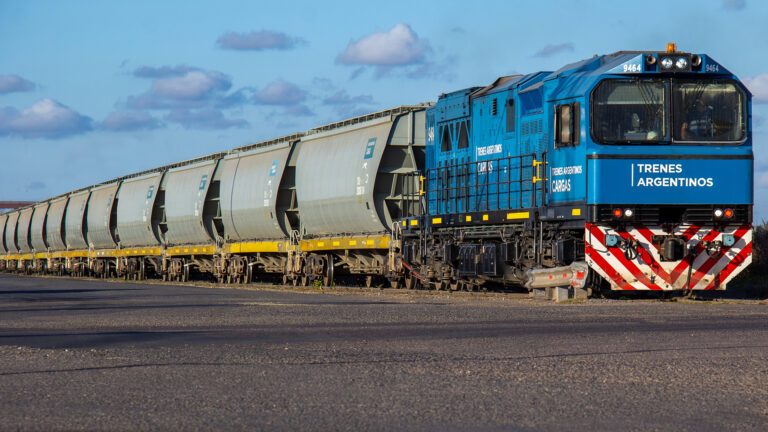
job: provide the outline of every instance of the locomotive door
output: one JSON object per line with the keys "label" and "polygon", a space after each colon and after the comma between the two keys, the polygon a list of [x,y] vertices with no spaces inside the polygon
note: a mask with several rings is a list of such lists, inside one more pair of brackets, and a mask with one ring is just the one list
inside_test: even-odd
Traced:
{"label": "locomotive door", "polygon": [[585,155],[583,141],[586,137],[585,129],[581,123],[585,117],[581,103],[577,101],[558,101],[553,107],[552,115],[553,135],[552,146],[547,156],[548,204],[556,206],[565,204],[572,205],[583,202],[586,198]]}

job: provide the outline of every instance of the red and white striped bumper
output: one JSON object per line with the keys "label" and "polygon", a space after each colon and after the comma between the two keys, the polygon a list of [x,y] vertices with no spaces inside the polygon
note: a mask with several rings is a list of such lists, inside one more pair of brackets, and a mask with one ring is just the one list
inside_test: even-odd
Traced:
{"label": "red and white striped bumper", "polygon": [[[587,223],[585,231],[586,251],[586,260],[590,267],[604,278],[610,282],[613,290],[682,290],[687,288],[689,268],[693,262],[690,272],[690,289],[703,290],[725,289],[727,283],[751,263],[752,241],[752,229],[750,225],[730,226],[719,232],[710,226],[680,225],[671,232],[666,232],[659,226],[644,226],[639,224],[625,227],[617,231],[612,226]],[[678,235],[687,241],[685,257],[678,261],[662,261],[661,255],[657,246],[653,245],[652,239],[654,235]],[[634,241],[637,253],[625,253],[626,248],[616,246],[606,247],[606,235],[617,235],[624,241]],[[733,234],[735,241],[731,247],[722,246],[717,253],[707,253],[706,245],[712,242],[722,241],[725,234]]]}

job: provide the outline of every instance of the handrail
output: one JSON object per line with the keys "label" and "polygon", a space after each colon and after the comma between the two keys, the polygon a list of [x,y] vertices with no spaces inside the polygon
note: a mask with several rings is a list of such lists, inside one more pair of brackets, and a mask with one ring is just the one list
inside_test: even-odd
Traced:
{"label": "handrail", "polygon": [[534,153],[466,163],[449,163],[444,166],[430,169],[426,172],[427,183],[426,198],[429,214],[443,214],[468,212],[502,210],[506,209],[536,207],[544,204],[546,193],[546,176],[540,169],[547,166],[546,151],[540,155]]}

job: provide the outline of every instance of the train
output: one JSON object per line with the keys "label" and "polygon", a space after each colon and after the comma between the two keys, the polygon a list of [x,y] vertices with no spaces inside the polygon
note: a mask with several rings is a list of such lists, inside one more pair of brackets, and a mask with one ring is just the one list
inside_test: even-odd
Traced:
{"label": "train", "polygon": [[734,74],[708,55],[680,51],[672,44],[662,51],[620,51],[568,64],[557,70],[499,77],[492,84],[440,94],[437,101],[397,107],[294,134],[111,180],[68,193],[1,215],[0,271],[140,279],[153,277],[176,281],[207,277],[226,284],[266,280],[284,284],[330,286],[339,283],[445,290],[526,289],[533,294],[578,297],[621,291],[688,293],[701,290],[724,290],[729,282],[750,264],[752,251],[753,163],[750,93]]}

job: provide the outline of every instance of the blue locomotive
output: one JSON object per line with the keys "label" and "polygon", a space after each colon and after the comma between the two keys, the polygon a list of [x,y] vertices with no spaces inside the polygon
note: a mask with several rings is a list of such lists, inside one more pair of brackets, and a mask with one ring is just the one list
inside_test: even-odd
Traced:
{"label": "blue locomotive", "polygon": [[721,289],[751,262],[753,160],[750,125],[750,94],[733,74],[707,55],[678,52],[672,45],[664,52],[621,52],[586,59],[554,71],[502,77],[487,87],[474,87],[441,95],[436,103],[400,107],[331,124],[307,131],[119,178],[55,197],[0,216],[0,271],[186,280],[199,274],[225,282],[273,278],[292,284],[389,282],[394,286],[458,289],[513,285],[582,295],[602,289],[677,291]]}
{"label": "blue locomotive", "polygon": [[487,87],[476,87],[445,94],[427,112],[425,217],[402,222],[406,266],[417,274],[407,282],[474,287],[488,282],[525,284],[531,289],[570,285],[578,290],[609,286],[614,290],[669,290],[724,289],[726,283],[749,264],[751,257],[753,186],[753,158],[750,129],[750,94],[735,76],[709,56],[676,51],[673,44],[664,52],[619,52],[583,60],[554,71],[502,77]]}

